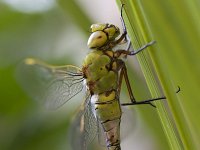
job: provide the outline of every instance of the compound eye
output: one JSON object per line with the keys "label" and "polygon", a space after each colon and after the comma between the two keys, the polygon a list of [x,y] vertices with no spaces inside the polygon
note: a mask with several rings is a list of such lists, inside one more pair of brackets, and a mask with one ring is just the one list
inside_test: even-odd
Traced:
{"label": "compound eye", "polygon": [[102,31],[97,31],[93,33],[92,33],[89,38],[88,41],[87,45],[88,45],[89,48],[97,48],[102,46],[106,43],[108,39],[106,33],[105,33]]}

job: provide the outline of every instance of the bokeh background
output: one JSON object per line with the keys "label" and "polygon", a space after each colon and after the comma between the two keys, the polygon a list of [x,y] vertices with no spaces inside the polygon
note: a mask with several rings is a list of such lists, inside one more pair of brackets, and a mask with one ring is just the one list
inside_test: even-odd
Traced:
{"label": "bokeh background", "polygon": [[[78,0],[74,1],[70,0],[0,0],[0,150],[42,150],[46,149],[51,150],[72,150],[71,144],[77,140],[73,138],[70,124],[79,108],[82,101],[83,93],[74,98],[58,110],[54,111],[45,110],[45,108],[28,96],[20,86],[18,82],[18,77],[16,74],[16,69],[19,63],[25,58],[30,57],[34,57],[55,65],[72,64],[77,66],[81,66],[82,61],[88,51],[86,43],[89,33],[89,28],[92,23],[102,22],[105,23],[109,22],[121,27],[119,9],[114,0],[109,1],[105,0]],[[121,127],[122,129],[122,149],[130,150],[134,149],[141,150],[150,150],[169,149],[167,142],[155,109],[149,106],[134,106],[124,110],[123,118]],[[150,96],[144,78],[135,58],[127,61],[130,79],[134,89],[135,97],[140,100],[150,98]],[[97,141],[91,144],[91,149],[105,149],[107,148],[94,145]],[[123,90],[122,99],[128,99],[126,90]]]}

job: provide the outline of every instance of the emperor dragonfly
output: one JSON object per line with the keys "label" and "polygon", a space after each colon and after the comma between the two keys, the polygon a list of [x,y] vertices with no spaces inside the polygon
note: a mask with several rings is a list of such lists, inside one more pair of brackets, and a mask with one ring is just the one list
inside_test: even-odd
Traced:
{"label": "emperor dragonfly", "polygon": [[[91,34],[88,40],[88,47],[90,51],[84,60],[81,68],[72,65],[58,66],[53,66],[32,58],[27,58],[20,67],[24,72],[23,74],[27,76],[40,76],[41,81],[39,81],[41,88],[36,90],[42,92],[37,94],[33,91],[31,92],[32,96],[39,95],[45,102],[46,108],[55,109],[61,106],[77,94],[82,91],[83,87],[86,86],[86,98],[81,109],[81,114],[78,122],[80,129],[80,134],[83,139],[81,144],[83,149],[87,149],[88,143],[96,136],[89,133],[93,132],[97,132],[98,125],[100,125],[104,132],[106,145],[108,150],[120,150],[120,124],[122,113],[121,106],[143,104],[149,104],[155,106],[151,102],[155,100],[166,99],[163,97],[137,102],[134,97],[130,85],[125,64],[123,60],[124,57],[135,55],[154,43],[154,41],[147,44],[135,51],[129,51],[131,42],[127,40],[127,33],[122,14],[122,7],[121,10],[121,17],[123,28],[123,32],[120,36],[120,31],[118,27],[112,24],[93,24],[91,27]],[[124,77],[129,93],[131,102],[121,104],[119,100],[120,96],[121,86]],[[118,50],[112,50],[123,41],[128,41],[127,48]],[[24,87],[28,87],[27,82],[21,82]]]}

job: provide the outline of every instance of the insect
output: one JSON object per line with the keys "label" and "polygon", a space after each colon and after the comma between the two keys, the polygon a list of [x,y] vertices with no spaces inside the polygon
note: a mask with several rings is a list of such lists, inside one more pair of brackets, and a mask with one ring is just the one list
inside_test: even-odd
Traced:
{"label": "insect", "polygon": [[[122,15],[123,5],[121,6],[121,17],[123,28],[123,32],[120,36],[120,31],[118,27],[112,24],[93,24],[91,27],[91,33],[87,45],[90,50],[83,62],[82,67],[80,68],[72,65],[58,66],[53,66],[32,58],[27,58],[23,63],[20,68],[23,72],[22,82],[22,86],[29,88],[29,83],[23,81],[25,77],[27,81],[37,82],[39,85],[31,87],[32,90],[27,90],[32,96],[39,95],[36,99],[43,99],[47,108],[55,109],[61,106],[80,92],[81,92],[84,86],[86,87],[86,97],[81,109],[79,120],[77,123],[79,127],[80,134],[83,140],[81,141],[82,149],[87,149],[87,145],[91,142],[95,135],[89,133],[96,132],[99,125],[103,129],[106,145],[108,150],[120,150],[120,123],[122,114],[121,107],[129,105],[150,104],[151,106],[155,106],[150,102],[157,100],[166,99],[163,97],[137,102],[133,95],[127,73],[127,69],[123,58],[129,56],[133,56],[155,43],[154,40],[135,51],[130,51],[130,46],[131,44],[127,37],[127,32]],[[129,93],[130,99],[130,103],[120,103],[120,92],[123,79],[124,79]],[[128,43],[126,49],[112,50],[124,41]],[[35,76],[35,78],[31,77]]]}

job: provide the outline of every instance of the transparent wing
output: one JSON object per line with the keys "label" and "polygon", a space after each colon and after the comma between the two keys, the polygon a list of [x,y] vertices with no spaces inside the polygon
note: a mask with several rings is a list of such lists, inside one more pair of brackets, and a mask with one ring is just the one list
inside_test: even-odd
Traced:
{"label": "transparent wing", "polygon": [[95,116],[93,112],[92,106],[90,100],[90,96],[88,93],[87,96],[86,100],[82,106],[81,107],[79,112],[76,116],[75,120],[73,122],[71,131],[70,138],[72,145],[72,149],[81,150],[87,150],[88,145],[93,141],[97,134],[97,121]]}
{"label": "transparent wing", "polygon": [[104,131],[100,122],[98,120],[98,142],[101,146],[106,147],[106,137]]}
{"label": "transparent wing", "polygon": [[29,58],[28,58],[17,67],[17,79],[26,92],[33,98],[42,102],[46,105],[47,108],[51,109],[55,109],[61,106],[70,99],[82,90],[83,86],[82,82],[84,79],[81,72],[80,68],[73,66],[69,65],[63,66],[53,66],[46,64],[43,62],[35,59]]}

